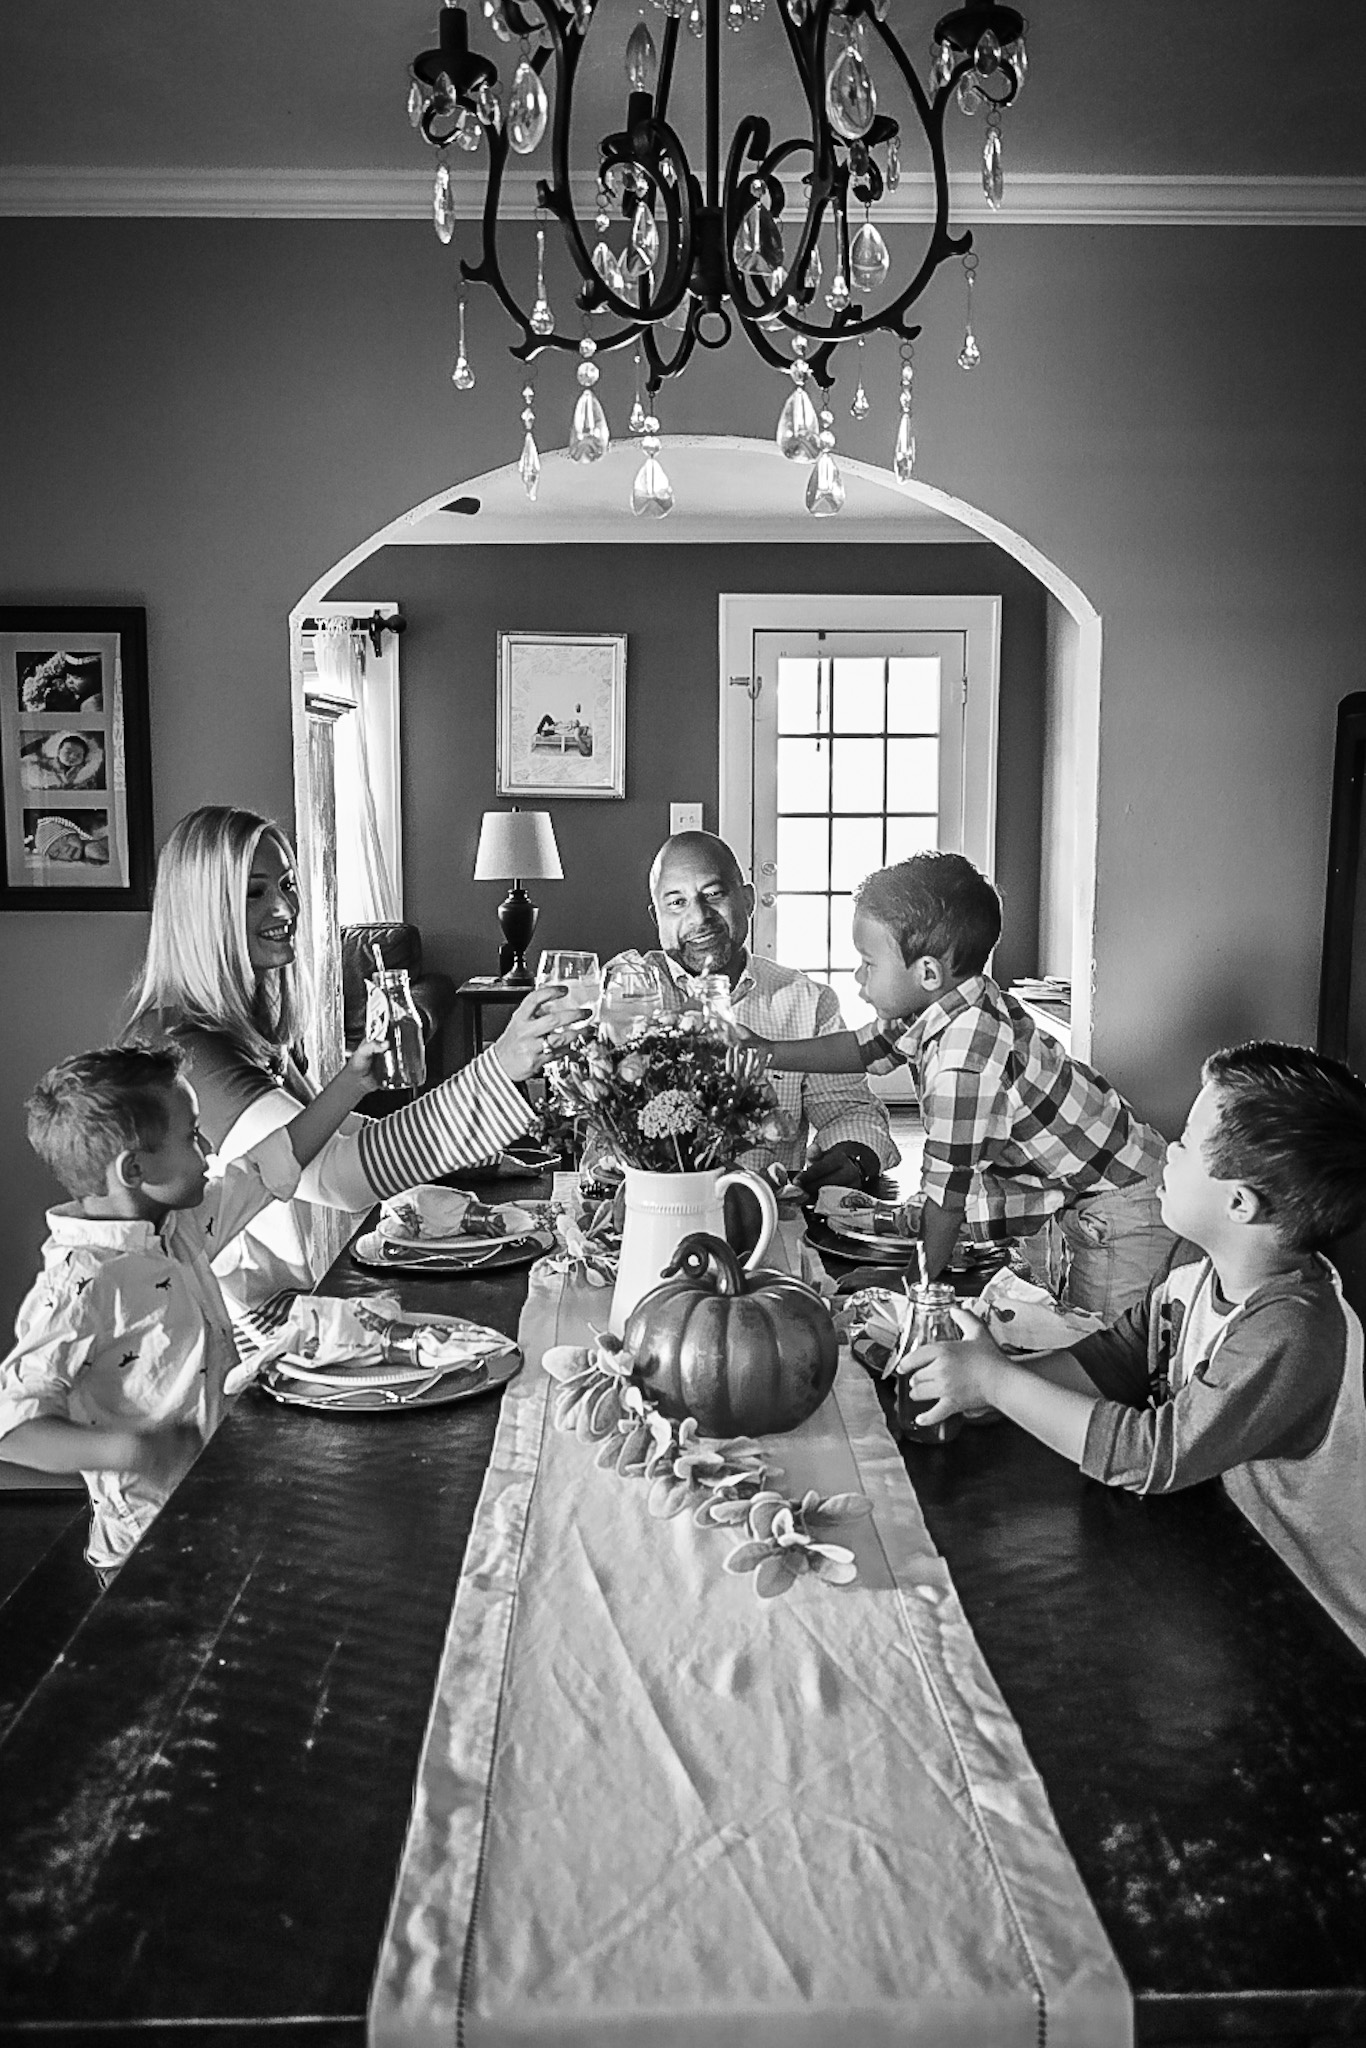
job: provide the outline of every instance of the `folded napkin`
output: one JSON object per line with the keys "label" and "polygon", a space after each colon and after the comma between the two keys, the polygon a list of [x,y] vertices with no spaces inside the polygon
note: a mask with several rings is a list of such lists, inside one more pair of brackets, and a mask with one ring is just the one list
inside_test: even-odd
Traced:
{"label": "folded napkin", "polygon": [[1062,1305],[1043,1287],[1036,1285],[1007,1267],[992,1275],[977,1298],[962,1305],[982,1317],[995,1341],[1007,1349],[1039,1353],[1068,1347],[1081,1338],[1107,1327],[1102,1316]]}
{"label": "folded napkin", "polygon": [[340,1367],[383,1365],[408,1367],[414,1376],[453,1371],[510,1345],[494,1330],[460,1318],[444,1317],[432,1322],[406,1316],[396,1295],[380,1292],[362,1298],[346,1300],[314,1295],[296,1296],[287,1319],[253,1363],[258,1371],[285,1360],[291,1369],[333,1373]]}
{"label": "folded napkin", "polygon": [[467,1191],[423,1184],[383,1203],[377,1230],[380,1238],[410,1244],[491,1241],[525,1234],[542,1226],[532,1208],[512,1202],[487,1206]]}

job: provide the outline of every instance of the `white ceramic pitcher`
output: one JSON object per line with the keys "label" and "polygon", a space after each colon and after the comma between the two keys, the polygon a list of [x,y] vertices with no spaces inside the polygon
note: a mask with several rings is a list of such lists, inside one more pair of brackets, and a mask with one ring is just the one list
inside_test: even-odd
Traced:
{"label": "white ceramic pitcher", "polygon": [[725,1238],[723,1198],[726,1187],[741,1184],[752,1190],[763,1214],[759,1241],[744,1263],[747,1271],[763,1264],[778,1226],[777,1204],[769,1183],[743,1169],[683,1173],[653,1172],[628,1167],[625,1171],[625,1213],[621,1254],[610,1316],[610,1329],[619,1337],[636,1302],[661,1283],[663,1269],[672,1262],[678,1244],[692,1233],[703,1232]]}

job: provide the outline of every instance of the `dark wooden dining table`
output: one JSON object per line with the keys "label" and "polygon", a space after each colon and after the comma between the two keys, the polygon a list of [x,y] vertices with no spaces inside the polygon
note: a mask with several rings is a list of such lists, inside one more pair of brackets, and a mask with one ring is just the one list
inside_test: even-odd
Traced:
{"label": "dark wooden dining table", "polygon": [[[124,1569],[103,1593],[82,1556],[87,1512],[74,1497],[0,1497],[0,2038],[90,2043],[134,2033],[173,2046],[283,2038],[327,2048],[360,2042],[442,1643],[498,1414],[497,1394],[433,1409],[346,1416],[284,1407],[253,1390],[243,1396]],[[1096,1485],[1008,1422],[904,1455],[928,1523],[1134,1993],[1136,2039],[1162,2045],[1366,2041],[1366,1664],[1213,1484],[1146,1501]],[[395,1281],[407,1306],[460,1313],[515,1334],[526,1273]],[[368,1292],[378,1283],[343,1254],[323,1284],[332,1293]]]}

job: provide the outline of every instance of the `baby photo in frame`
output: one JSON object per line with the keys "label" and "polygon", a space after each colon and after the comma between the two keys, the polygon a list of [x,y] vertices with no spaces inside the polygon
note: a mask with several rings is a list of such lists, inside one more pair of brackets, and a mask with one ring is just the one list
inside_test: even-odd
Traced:
{"label": "baby photo in frame", "polygon": [[138,607],[0,607],[0,909],[147,909],[151,900],[152,838],[145,611]]}

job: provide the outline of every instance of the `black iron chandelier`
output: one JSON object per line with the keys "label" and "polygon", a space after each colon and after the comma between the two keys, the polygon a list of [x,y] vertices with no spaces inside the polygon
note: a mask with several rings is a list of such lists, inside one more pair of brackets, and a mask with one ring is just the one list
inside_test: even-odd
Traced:
{"label": "black iron chandelier", "polygon": [[[637,386],[629,425],[644,457],[630,497],[635,513],[667,514],[674,496],[659,459],[658,393],[701,350],[722,350],[740,330],[763,360],[792,379],[775,435],[784,456],[811,465],[805,503],[816,516],[838,512],[844,500],[830,400],[836,351],[885,330],[900,343],[899,412],[891,466],[903,482],[913,473],[914,306],[942,264],[960,259],[968,305],[959,365],[969,371],[981,360],[971,310],[977,262],[970,233],[951,231],[943,128],[950,104],[983,118],[982,183],[988,205],[999,208],[1003,191],[1001,119],[1026,77],[1025,19],[998,0],[970,0],[934,25],[928,83],[924,85],[888,19],[892,0],[773,0],[805,103],[808,132],[776,142],[763,114],[744,114],[721,150],[722,27],[741,30],[764,15],[767,0],[654,0],[665,16],[659,49],[642,12],[624,47],[626,98],[623,126],[597,143],[592,238],[575,202],[570,153],[574,95],[599,0],[481,0],[489,31],[519,54],[506,88],[493,61],[471,47],[465,7],[442,7],[438,44],[411,63],[410,122],[439,154],[432,209],[438,239],[449,244],[457,227],[452,153],[488,151],[479,261],[460,263],[463,280],[489,286],[520,331],[511,354],[528,364],[546,349],[578,354],[578,394],[568,446],[574,460],[593,461],[608,452],[611,431],[597,393],[598,354],[634,348]],[[902,114],[907,101],[930,160],[934,211],[918,266],[899,284],[874,211],[901,180],[908,128],[884,108],[894,93]],[[509,155],[533,156],[549,133],[549,175],[538,181],[535,294],[529,305],[512,289],[500,258],[501,201]],[[669,118],[681,31],[703,39],[704,149],[701,178]],[[544,223],[558,221],[576,272],[580,333],[564,332],[546,296]],[[523,387],[521,482],[534,499],[541,467],[535,439],[534,384]],[[463,286],[453,383],[462,391],[475,384],[465,342]],[[869,413],[860,355],[852,417]]]}

